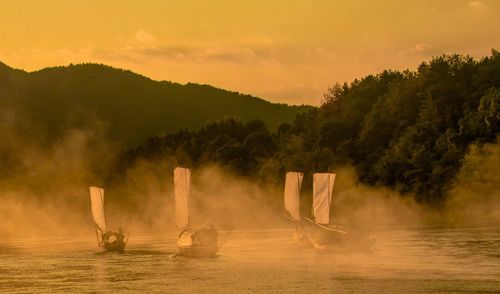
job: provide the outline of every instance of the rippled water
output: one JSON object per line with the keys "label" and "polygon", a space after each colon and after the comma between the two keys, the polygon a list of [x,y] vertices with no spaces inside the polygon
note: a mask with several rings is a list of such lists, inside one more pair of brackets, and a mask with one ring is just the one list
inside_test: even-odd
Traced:
{"label": "rippled water", "polygon": [[475,291],[500,293],[500,228],[475,229],[379,230],[372,233],[376,241],[369,251],[352,251],[351,246],[325,251],[321,251],[293,243],[291,239],[291,230],[235,231],[216,258],[196,259],[179,257],[171,258],[176,251],[174,233],[163,238],[147,236],[130,238],[126,253],[102,253],[97,249],[93,239],[85,240],[40,239],[36,240],[9,240],[0,242],[0,292],[36,293],[59,292],[69,293],[80,292],[156,292],[160,293],[275,292],[298,292],[302,293],[335,292],[393,293],[398,292],[416,293],[463,292]]}

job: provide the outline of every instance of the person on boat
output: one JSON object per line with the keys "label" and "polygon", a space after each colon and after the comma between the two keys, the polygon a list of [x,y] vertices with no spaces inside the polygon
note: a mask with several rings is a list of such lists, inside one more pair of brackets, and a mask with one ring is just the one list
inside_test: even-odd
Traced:
{"label": "person on boat", "polygon": [[120,243],[124,243],[124,234],[122,229],[120,226],[118,233],[112,232],[113,231],[108,231],[102,234],[102,242],[105,243],[111,244]]}
{"label": "person on boat", "polygon": [[116,241],[119,243],[124,243],[124,234],[122,229],[120,226],[118,233],[116,235]]}
{"label": "person on boat", "polygon": [[111,237],[112,233],[111,231],[107,231],[107,232],[102,233],[101,238],[102,238],[102,242],[105,243],[109,243],[109,238]]}
{"label": "person on boat", "polygon": [[218,231],[211,225],[209,229],[201,229],[196,231],[192,236],[193,243],[198,245],[199,246],[217,246]]}

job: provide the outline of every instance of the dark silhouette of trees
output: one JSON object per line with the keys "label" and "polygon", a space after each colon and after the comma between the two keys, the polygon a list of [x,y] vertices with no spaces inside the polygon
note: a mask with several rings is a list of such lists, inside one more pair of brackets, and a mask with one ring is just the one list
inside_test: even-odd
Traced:
{"label": "dark silhouette of trees", "polygon": [[244,123],[238,120],[228,119],[210,123],[198,131],[183,131],[167,136],[153,138],[143,145],[129,152],[121,159],[131,164],[139,158],[151,156],[184,156],[194,166],[215,162],[240,174],[273,181],[281,180],[285,170],[300,170],[306,173],[328,171],[347,163],[355,166],[360,180],[368,184],[389,186],[403,193],[414,193],[418,200],[440,205],[444,200],[443,196],[453,183],[469,146],[473,143],[495,142],[500,130],[500,54],[493,49],[491,55],[478,61],[468,56],[456,55],[444,55],[421,64],[416,71],[385,71],[377,75],[370,75],[349,84],[336,84],[328,90],[320,107],[298,115],[293,122],[281,124],[275,132],[270,132],[261,119]]}

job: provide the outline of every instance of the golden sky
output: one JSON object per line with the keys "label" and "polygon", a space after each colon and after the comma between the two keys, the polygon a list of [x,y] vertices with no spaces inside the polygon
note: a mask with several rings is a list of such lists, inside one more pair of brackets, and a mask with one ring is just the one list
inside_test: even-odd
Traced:
{"label": "golden sky", "polygon": [[259,96],[268,100],[296,104],[304,103],[318,105],[328,87],[336,82],[348,81],[386,69],[415,69],[420,62],[445,53],[465,53],[477,57],[487,56],[492,48],[500,49],[500,1],[492,0],[229,0],[0,0],[0,61],[14,67],[32,71],[45,67],[72,63],[97,62],[132,70],[158,80],[169,80],[182,83],[197,82]]}

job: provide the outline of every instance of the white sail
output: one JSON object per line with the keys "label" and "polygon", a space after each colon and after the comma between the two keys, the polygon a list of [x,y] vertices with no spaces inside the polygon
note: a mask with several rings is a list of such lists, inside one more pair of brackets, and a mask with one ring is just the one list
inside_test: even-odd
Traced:
{"label": "white sail", "polygon": [[315,173],[313,176],[313,211],[316,223],[321,224],[329,224],[330,220],[330,207],[332,199],[332,194],[336,175],[332,173]]}
{"label": "white sail", "polygon": [[301,185],[303,177],[303,173],[297,172],[287,172],[285,181],[284,196],[285,211],[296,221],[300,221],[301,216],[300,215],[300,195]]}
{"label": "white sail", "polygon": [[187,228],[189,225],[189,220],[188,207],[190,192],[190,179],[191,173],[189,169],[180,167],[176,167],[174,171],[174,187],[176,210],[176,223],[178,228]]}
{"label": "white sail", "polygon": [[102,232],[106,232],[107,230],[105,217],[104,212],[104,191],[102,188],[96,187],[90,187],[90,194],[92,213],[93,218],[96,225]]}

